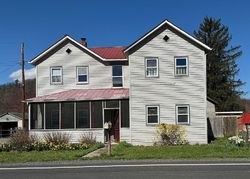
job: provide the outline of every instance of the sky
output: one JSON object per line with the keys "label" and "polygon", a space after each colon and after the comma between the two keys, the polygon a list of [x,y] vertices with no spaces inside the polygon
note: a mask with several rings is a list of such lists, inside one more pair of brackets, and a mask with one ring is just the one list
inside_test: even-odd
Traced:
{"label": "sky", "polygon": [[250,72],[249,68],[250,64],[250,1],[244,0],[237,0],[237,4],[232,0],[211,0],[207,1],[195,0],[153,0],[149,1],[145,0],[104,0],[106,1],[96,0],[87,1],[79,0],[21,0],[2,0],[0,8],[0,84],[14,81],[16,79],[20,79],[20,62],[21,56],[20,43],[24,41],[25,47],[25,60],[26,78],[34,78],[35,69],[27,62],[40,53],[66,34],[70,35],[75,39],[80,41],[81,36],[87,38],[88,43],[88,47],[92,47],[127,46],[164,20],[167,19],[182,29],[191,34],[198,29],[205,16],[209,16],[221,20],[224,25],[228,26],[232,37],[231,46],[242,45],[243,55],[237,61],[240,71],[237,77],[246,83],[242,88],[247,94],[242,97],[250,98]]}

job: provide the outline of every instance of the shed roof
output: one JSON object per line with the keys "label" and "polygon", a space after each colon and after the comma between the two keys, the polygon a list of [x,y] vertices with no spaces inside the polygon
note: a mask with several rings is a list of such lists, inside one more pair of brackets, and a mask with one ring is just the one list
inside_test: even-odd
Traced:
{"label": "shed roof", "polygon": [[30,102],[40,102],[67,101],[75,101],[94,100],[98,100],[117,99],[128,99],[129,97],[129,89],[127,88],[116,88],[118,89],[112,88],[108,88],[106,89],[74,89],[48,95],[40,96],[33,98],[28,99],[25,101]]}

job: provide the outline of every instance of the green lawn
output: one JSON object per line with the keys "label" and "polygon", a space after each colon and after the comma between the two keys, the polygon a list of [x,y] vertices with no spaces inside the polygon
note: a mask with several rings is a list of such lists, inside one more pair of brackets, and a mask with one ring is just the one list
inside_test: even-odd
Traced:
{"label": "green lawn", "polygon": [[0,163],[18,163],[31,162],[50,161],[70,160],[74,160],[81,159],[81,157],[92,151],[93,151],[99,148],[100,146],[101,145],[96,145],[84,150],[73,150],[69,151],[65,150],[59,151],[40,151],[20,152],[0,152]]}
{"label": "green lawn", "polygon": [[171,146],[131,146],[125,143],[122,143],[118,145],[113,147],[112,156],[107,156],[107,152],[103,153],[99,159],[198,159],[221,158],[250,158],[250,147],[238,147],[232,144],[228,143],[226,139],[219,139],[208,145],[193,145]]}

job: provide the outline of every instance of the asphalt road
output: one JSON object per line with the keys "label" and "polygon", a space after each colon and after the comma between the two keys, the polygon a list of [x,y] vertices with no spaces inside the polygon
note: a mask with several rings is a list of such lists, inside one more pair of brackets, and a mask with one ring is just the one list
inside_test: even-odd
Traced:
{"label": "asphalt road", "polygon": [[135,179],[133,178],[140,179],[164,179],[168,178],[175,179],[179,178],[192,179],[217,179],[215,178],[224,179],[229,179],[250,178],[250,163],[244,162],[221,162],[188,162],[184,161],[182,162],[156,162],[152,163],[142,162],[143,163],[137,162],[133,163],[129,162],[122,162],[108,163],[100,164],[102,163],[86,165],[88,164],[78,165],[57,165],[27,166],[7,166],[0,167],[0,179],[84,179],[82,178],[91,179],[99,179],[103,178],[112,179]]}

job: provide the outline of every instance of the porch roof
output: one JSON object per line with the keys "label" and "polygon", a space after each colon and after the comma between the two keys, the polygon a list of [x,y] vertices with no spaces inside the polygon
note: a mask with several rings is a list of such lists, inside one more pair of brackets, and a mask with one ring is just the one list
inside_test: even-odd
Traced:
{"label": "porch roof", "polygon": [[129,89],[127,88],[109,88],[105,89],[73,89],[56,93],[55,93],[48,95],[40,96],[33,98],[27,99],[26,102],[44,102],[63,101],[77,101],[98,100],[117,99],[128,99],[129,97]]}

